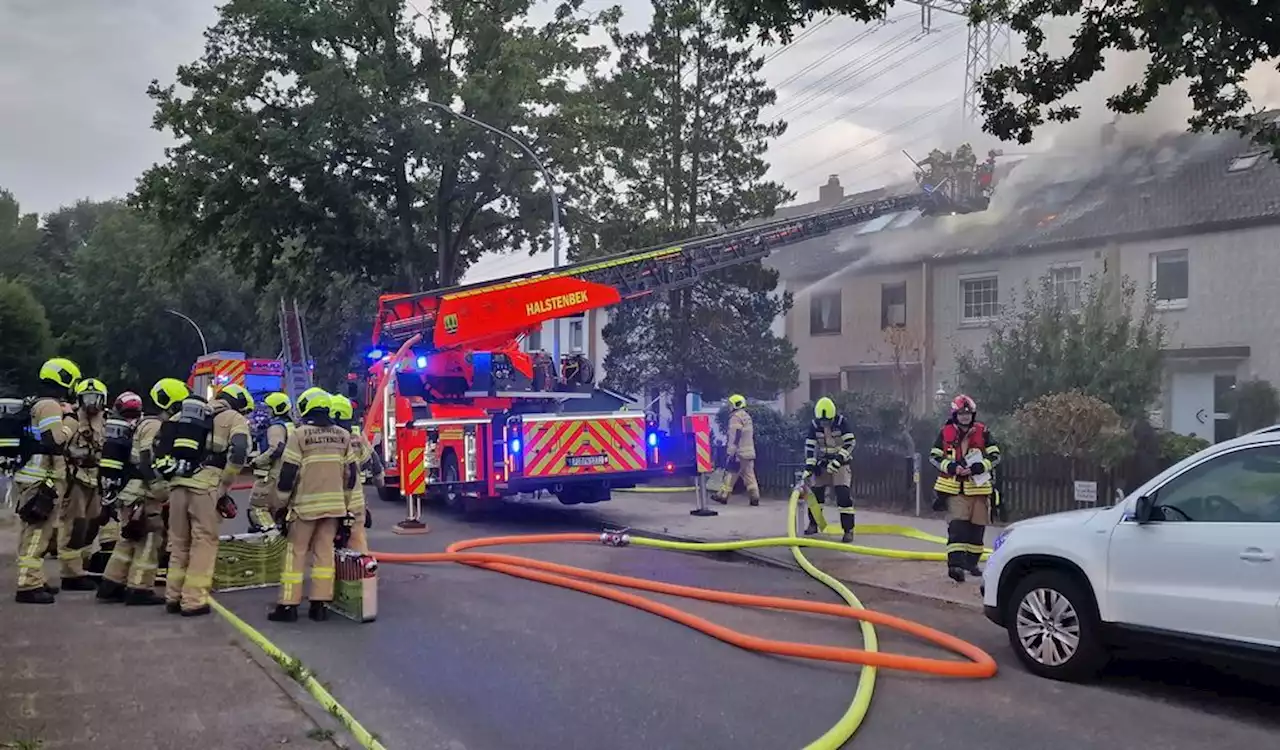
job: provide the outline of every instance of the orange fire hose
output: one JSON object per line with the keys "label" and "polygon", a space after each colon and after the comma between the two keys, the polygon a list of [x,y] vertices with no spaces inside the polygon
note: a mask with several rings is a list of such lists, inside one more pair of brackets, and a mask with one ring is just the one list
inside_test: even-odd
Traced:
{"label": "orange fire hose", "polygon": [[[884,613],[840,605],[779,597],[735,593],[680,585],[608,573],[513,555],[465,552],[470,549],[491,546],[603,541],[600,534],[565,533],[478,538],[460,541],[450,545],[445,553],[371,553],[381,563],[425,563],[454,562],[582,592],[628,605],[687,626],[719,640],[747,650],[806,659],[855,664],[948,677],[987,678],[994,676],[998,667],[991,656],[976,646],[928,626]],[[828,615],[870,622],[907,633],[963,656],[968,661],[956,661],[844,647],[816,645],[776,640],[745,634],[669,605],[610,587],[615,586],[723,604]]]}

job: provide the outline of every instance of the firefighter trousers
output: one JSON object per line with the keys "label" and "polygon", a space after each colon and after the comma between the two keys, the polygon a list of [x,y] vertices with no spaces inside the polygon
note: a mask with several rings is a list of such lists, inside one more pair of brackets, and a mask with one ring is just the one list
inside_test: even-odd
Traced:
{"label": "firefighter trousers", "polygon": [[169,553],[165,597],[168,604],[180,603],[182,611],[193,611],[209,605],[209,596],[217,554],[219,529],[221,518],[217,511],[217,488],[174,487],[170,490],[168,519],[169,529]]}
{"label": "firefighter trousers", "polygon": [[[836,483],[833,487],[842,530],[848,532],[853,531],[855,527],[856,511],[854,507],[850,485]],[[827,486],[818,485],[811,488],[819,505],[825,504]],[[812,524],[819,526],[819,522],[811,511],[809,515]]]}
{"label": "firefighter trousers", "polygon": [[338,529],[339,519],[330,517],[310,520],[294,518],[289,521],[286,551],[278,603],[287,606],[295,606],[301,603],[303,579],[309,558],[311,565],[311,583],[309,600],[313,602],[332,602],[334,597],[335,569],[335,547],[334,542]]}
{"label": "firefighter trousers", "polygon": [[[22,523],[18,549],[18,560],[17,590],[22,591],[43,588],[47,583],[43,568],[44,557],[50,542],[56,535],[59,508],[56,503],[45,520],[35,524]],[[15,508],[21,508],[35,497],[42,487],[39,483],[17,485],[13,490],[17,497]],[[61,496],[63,487],[57,486],[52,490]]]}
{"label": "firefighter trousers", "polygon": [[738,479],[742,478],[747,495],[750,500],[758,502],[760,498],[759,487],[755,472],[755,459],[739,458],[735,469],[726,467],[720,489],[716,497],[721,503],[726,502],[731,495]]}
{"label": "firefighter trousers", "polygon": [[76,481],[70,481],[60,506],[61,520],[57,546],[57,552],[62,578],[67,579],[86,576],[85,565],[92,553],[92,545],[88,537],[91,519],[96,518],[102,510],[97,489]]}
{"label": "firefighter trousers", "polygon": [[946,495],[948,526],[948,536],[946,549],[948,567],[974,571],[984,551],[985,529],[989,522],[989,507],[988,496]]}
{"label": "firefighter trousers", "polygon": [[275,487],[275,481],[268,476],[257,478],[250,495],[249,519],[251,532],[261,531],[276,526],[275,512],[285,506],[278,499],[278,493]]}
{"label": "firefighter trousers", "polygon": [[[103,575],[105,580],[133,589],[150,590],[154,585],[157,573],[160,554],[164,540],[164,529],[159,502],[151,499],[141,500],[145,526],[145,535],[139,540],[125,539],[122,533],[113,550]],[[128,516],[132,508],[122,508],[122,515]]]}

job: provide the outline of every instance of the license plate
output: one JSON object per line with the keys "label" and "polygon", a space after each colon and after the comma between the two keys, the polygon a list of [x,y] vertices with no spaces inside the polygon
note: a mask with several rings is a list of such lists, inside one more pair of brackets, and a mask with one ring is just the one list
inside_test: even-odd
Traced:
{"label": "license plate", "polygon": [[571,456],[566,458],[566,464],[570,467],[582,467],[603,466],[608,464],[608,457],[605,455],[589,455],[585,456]]}

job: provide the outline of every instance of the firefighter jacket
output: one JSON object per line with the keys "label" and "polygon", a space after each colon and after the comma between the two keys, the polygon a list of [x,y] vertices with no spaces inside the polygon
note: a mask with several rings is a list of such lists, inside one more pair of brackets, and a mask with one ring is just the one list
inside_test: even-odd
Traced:
{"label": "firefighter jacket", "polygon": [[[934,486],[934,491],[948,495],[985,496],[992,494],[993,488],[991,470],[1000,461],[1001,453],[999,445],[983,423],[974,421],[967,430],[963,430],[951,419],[943,426],[930,453],[931,462],[938,470],[939,474]],[[957,477],[956,470],[962,466],[971,470],[971,477]]]}
{"label": "firefighter jacket", "polygon": [[20,484],[34,484],[47,481],[60,481],[65,477],[66,467],[64,456],[64,448],[71,434],[65,419],[64,404],[55,398],[46,397],[35,400],[30,410],[31,430],[37,441],[35,452],[18,472],[14,480]]}
{"label": "firefighter jacket", "polygon": [[281,464],[288,440],[295,432],[296,426],[292,421],[277,420],[270,423],[267,428],[265,446],[263,451],[253,462],[254,473],[256,480],[265,480],[274,485],[279,476]]}
{"label": "firefighter jacket", "polygon": [[247,463],[251,436],[249,424],[245,417],[220,398],[211,403],[212,424],[207,441],[207,454],[200,468],[189,477],[176,476],[170,481],[173,486],[200,489],[219,488],[224,494]]}
{"label": "firefighter jacket", "polygon": [[756,458],[753,431],[753,423],[750,414],[744,409],[736,409],[731,412],[728,422],[728,429],[727,448],[729,456],[735,456],[740,459],[752,460]]}
{"label": "firefighter jacket", "polygon": [[135,426],[132,441],[130,460],[132,465],[130,478],[121,492],[121,501],[126,505],[130,505],[140,500],[151,498],[159,498],[167,495],[167,485],[153,466],[155,455],[155,444],[165,418],[155,415],[146,415]]}
{"label": "firefighter jacket", "polygon": [[843,415],[839,415],[825,424],[815,419],[810,422],[805,444],[805,460],[806,470],[817,476],[820,483],[846,485],[851,484],[852,478],[850,466],[854,449],[856,445],[856,438],[848,422]]}
{"label": "firefighter jacket", "polygon": [[81,410],[77,410],[74,417],[66,417],[65,424],[70,434],[66,447],[67,470],[71,480],[82,485],[94,488],[98,488],[98,471],[105,439],[105,416],[101,413],[90,415]]}
{"label": "firefighter jacket", "polygon": [[282,497],[289,497],[289,516],[305,520],[344,516],[363,511],[363,499],[357,502],[354,491],[358,472],[358,456],[354,438],[348,430],[335,425],[304,424],[296,428],[285,448],[277,488]]}

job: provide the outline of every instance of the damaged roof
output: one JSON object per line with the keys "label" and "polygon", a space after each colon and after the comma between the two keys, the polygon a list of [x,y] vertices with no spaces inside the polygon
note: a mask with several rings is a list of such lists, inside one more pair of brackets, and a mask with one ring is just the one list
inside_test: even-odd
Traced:
{"label": "damaged roof", "polygon": [[[819,279],[862,264],[882,265],[933,258],[1009,253],[1099,243],[1109,240],[1174,235],[1280,222],[1280,166],[1262,149],[1234,133],[1212,134],[1174,133],[1136,145],[1115,145],[1100,153],[1094,169],[1083,168],[1072,155],[1038,155],[998,168],[995,193],[988,212],[952,217],[922,217],[917,210],[892,214],[773,252],[766,262],[785,278]],[[867,200],[864,193],[843,202]]]}

